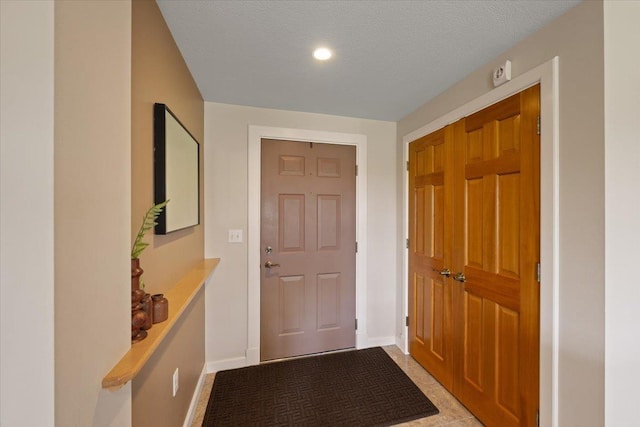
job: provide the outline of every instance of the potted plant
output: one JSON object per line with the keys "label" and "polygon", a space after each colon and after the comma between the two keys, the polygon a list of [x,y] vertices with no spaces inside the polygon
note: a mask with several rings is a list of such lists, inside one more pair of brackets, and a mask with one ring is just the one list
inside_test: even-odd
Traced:
{"label": "potted plant", "polygon": [[149,244],[143,241],[144,235],[156,225],[156,220],[161,211],[170,200],[164,202],[153,205],[145,214],[141,225],[131,249],[131,275],[132,279],[131,286],[132,324],[131,336],[132,342],[137,342],[143,340],[147,335],[146,329],[150,328],[152,323],[152,319],[150,315],[150,300],[147,296],[146,307],[143,307],[141,303],[145,297],[145,291],[140,288],[140,277],[144,271],[140,267],[139,256]]}
{"label": "potted plant", "polygon": [[132,288],[132,291],[140,288],[140,277],[143,272],[139,265],[139,256],[149,244],[143,241],[144,235],[157,224],[156,219],[169,201],[168,199],[166,201],[153,205],[144,215],[142,223],[132,246],[131,251]]}

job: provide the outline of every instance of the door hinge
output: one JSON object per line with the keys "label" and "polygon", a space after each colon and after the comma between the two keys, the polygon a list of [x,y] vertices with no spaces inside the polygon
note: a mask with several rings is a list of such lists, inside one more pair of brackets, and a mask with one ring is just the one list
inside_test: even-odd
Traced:
{"label": "door hinge", "polygon": [[356,317],[355,322],[355,330],[359,329],[358,328],[358,320]]}
{"label": "door hinge", "polygon": [[355,176],[358,176],[358,165],[355,165]]}
{"label": "door hinge", "polygon": [[405,321],[405,326],[408,327],[409,325],[409,316],[406,316]]}
{"label": "door hinge", "polygon": [[537,262],[536,273],[538,283],[542,282],[541,281],[541,264]]}
{"label": "door hinge", "polygon": [[410,166],[408,165],[410,165],[409,161],[406,161],[406,170],[408,171],[410,170]]}
{"label": "door hinge", "polygon": [[539,427],[540,423],[539,410],[537,410],[536,413],[536,426]]}
{"label": "door hinge", "polygon": [[541,133],[541,120],[540,116],[537,116],[537,135],[540,135]]}
{"label": "door hinge", "polygon": [[409,238],[407,238],[406,241],[406,248],[409,249]]}
{"label": "door hinge", "polygon": [[355,251],[357,254],[358,250],[358,243],[356,240],[355,245]]}

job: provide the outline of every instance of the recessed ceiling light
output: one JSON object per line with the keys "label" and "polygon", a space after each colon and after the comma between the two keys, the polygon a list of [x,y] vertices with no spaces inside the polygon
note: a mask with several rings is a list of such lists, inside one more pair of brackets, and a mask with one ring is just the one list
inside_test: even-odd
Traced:
{"label": "recessed ceiling light", "polygon": [[315,59],[323,61],[330,59],[332,55],[332,51],[327,48],[322,47],[314,50],[313,55]]}

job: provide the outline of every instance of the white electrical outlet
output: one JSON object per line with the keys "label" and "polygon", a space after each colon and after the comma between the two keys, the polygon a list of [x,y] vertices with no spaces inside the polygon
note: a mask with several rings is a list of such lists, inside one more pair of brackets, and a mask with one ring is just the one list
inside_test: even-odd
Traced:
{"label": "white electrical outlet", "polygon": [[179,386],[179,370],[177,367],[173,374],[173,397],[175,397],[177,393]]}
{"label": "white electrical outlet", "polygon": [[243,229],[229,229],[228,232],[228,242],[231,243],[242,243],[243,239],[242,233]]}

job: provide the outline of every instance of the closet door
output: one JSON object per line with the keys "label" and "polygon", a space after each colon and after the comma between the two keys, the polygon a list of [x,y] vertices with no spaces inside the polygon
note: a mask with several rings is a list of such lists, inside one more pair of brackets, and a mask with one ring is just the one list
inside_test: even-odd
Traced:
{"label": "closet door", "polygon": [[537,122],[539,114],[539,86],[535,86],[411,143],[409,149],[409,349],[412,356],[461,401],[487,426],[535,426],[539,397],[539,285],[537,281],[537,264],[539,260],[539,165],[540,161]]}
{"label": "closet door", "polygon": [[537,281],[537,265],[539,258],[539,139],[537,132],[537,118],[539,114],[539,86],[535,86],[465,118],[454,125],[455,150],[454,192],[454,258],[452,267],[455,334],[455,355],[454,395],[487,426],[535,426],[539,397],[539,285]]}
{"label": "closet door", "polygon": [[452,229],[453,151],[452,128],[446,127],[409,144],[409,255],[409,350],[411,355],[448,389],[452,391],[453,379],[453,370],[452,283],[450,277],[452,254]]}

